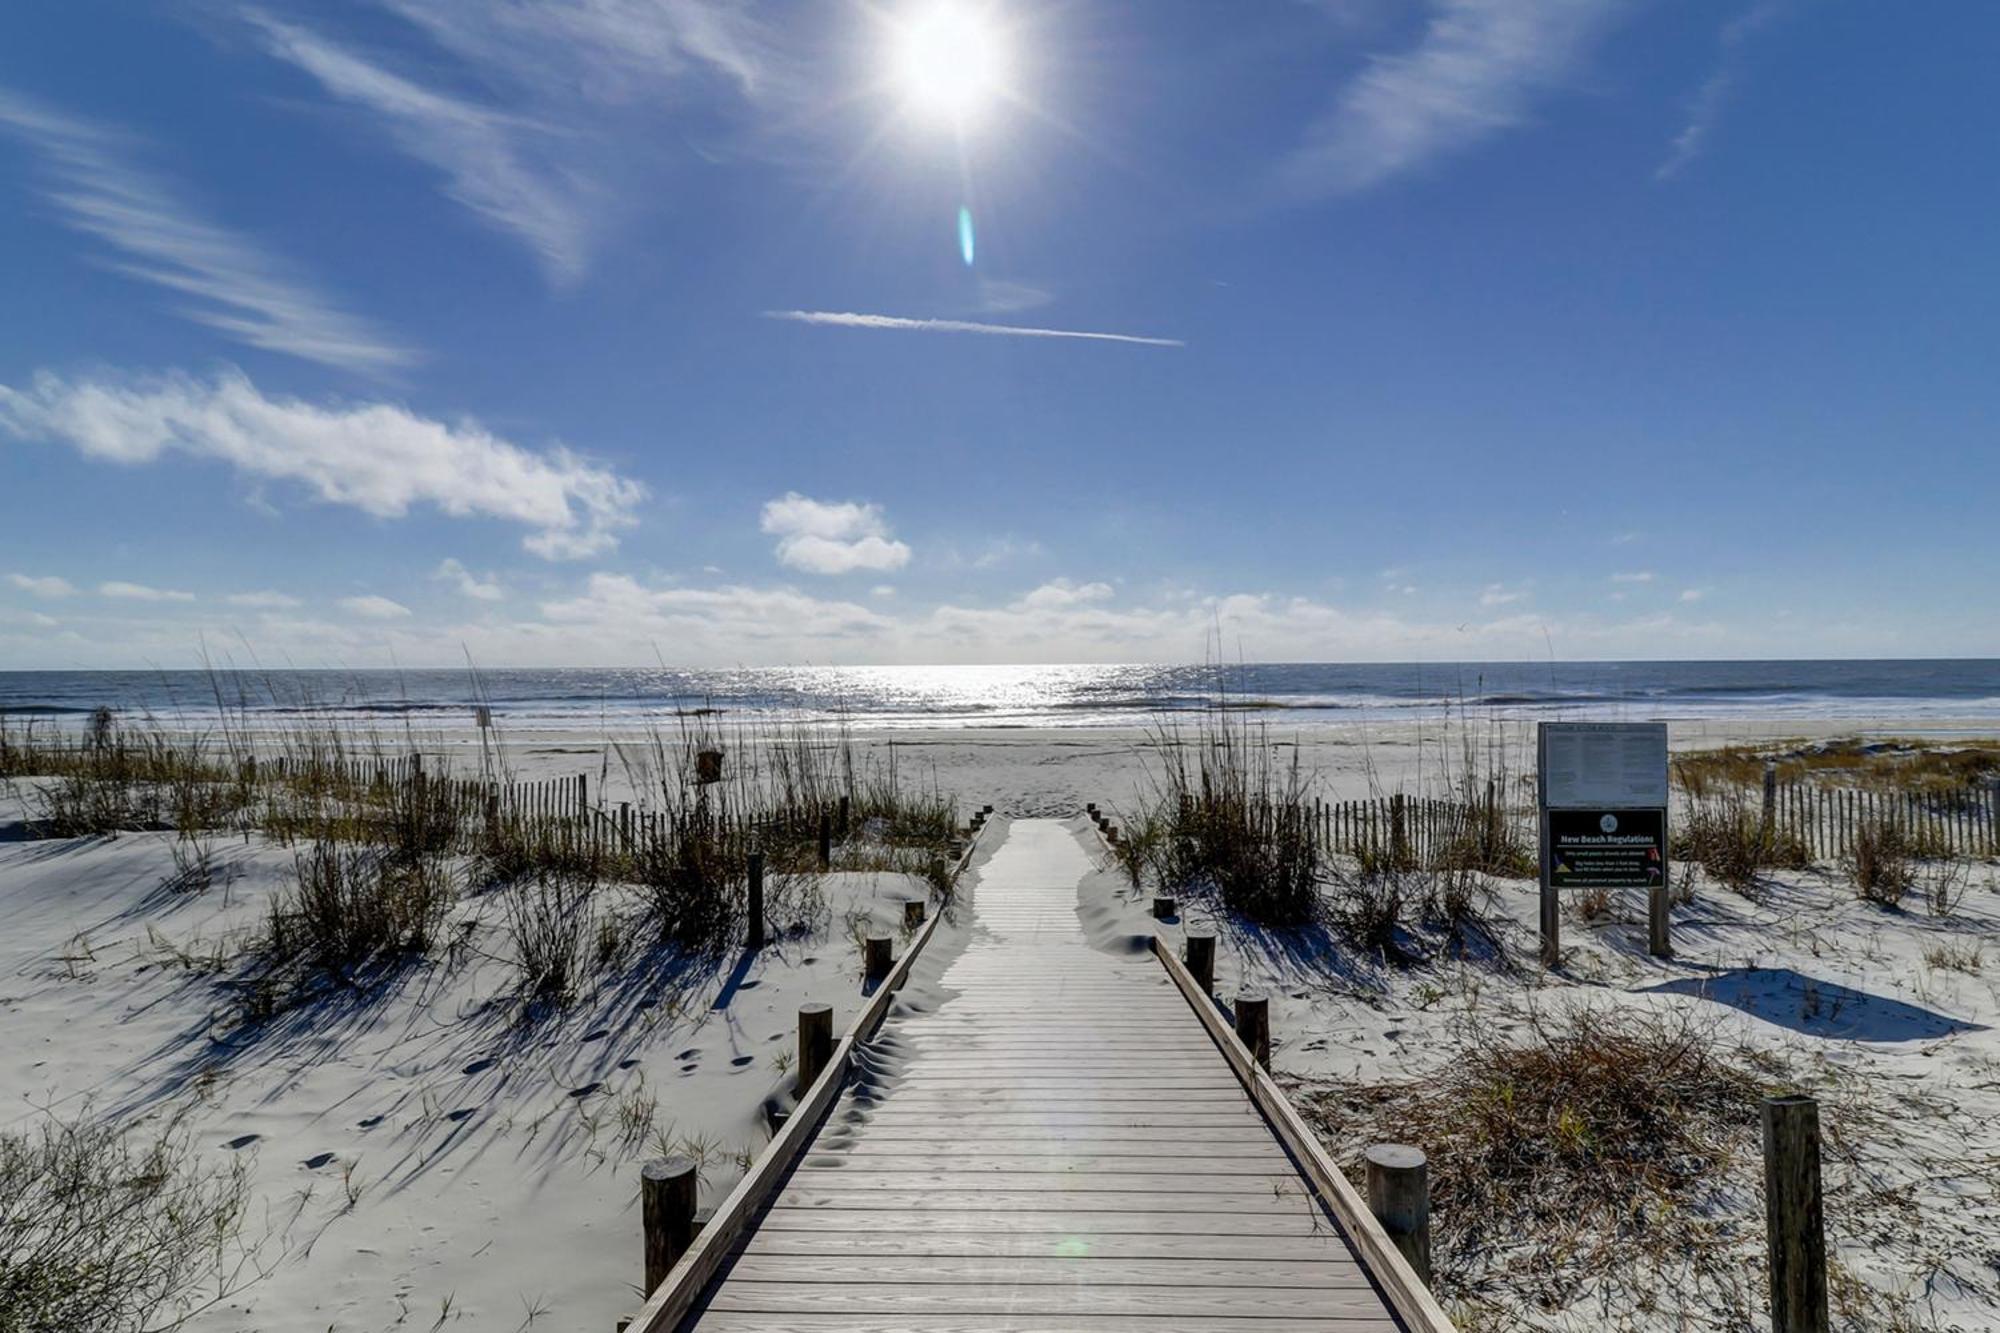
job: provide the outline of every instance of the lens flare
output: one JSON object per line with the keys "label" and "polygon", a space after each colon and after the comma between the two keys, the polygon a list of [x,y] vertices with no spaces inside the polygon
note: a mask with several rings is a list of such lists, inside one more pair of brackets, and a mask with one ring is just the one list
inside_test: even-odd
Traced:
{"label": "lens flare", "polygon": [[973,267],[975,256],[975,236],[973,219],[968,207],[961,206],[958,217],[958,232],[961,254],[966,267]]}

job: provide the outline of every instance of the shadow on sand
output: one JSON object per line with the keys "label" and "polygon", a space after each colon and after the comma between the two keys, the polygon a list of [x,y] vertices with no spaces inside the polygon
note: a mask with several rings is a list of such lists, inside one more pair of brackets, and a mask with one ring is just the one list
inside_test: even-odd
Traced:
{"label": "shadow on sand", "polygon": [[1688,995],[1724,1004],[1776,1025],[1817,1038],[1877,1042],[1922,1041],[1983,1029],[1982,1025],[1966,1022],[1910,1003],[1871,994],[1784,968],[1740,968],[1700,977],[1686,977],[1643,988],[1640,993]]}

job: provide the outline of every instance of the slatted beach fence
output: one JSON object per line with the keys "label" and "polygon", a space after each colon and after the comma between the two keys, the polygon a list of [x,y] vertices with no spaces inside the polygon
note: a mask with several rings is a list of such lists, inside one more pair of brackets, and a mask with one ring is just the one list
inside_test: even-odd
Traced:
{"label": "slatted beach fence", "polygon": [[1226,1333],[1449,1333],[1451,1326],[1416,1274],[1170,948],[1142,954],[1094,947],[1081,931],[1078,892],[1096,863],[1076,829],[1046,818],[1004,824],[960,903],[972,918],[953,951],[902,958],[786,1123],[627,1326],[634,1333],[1117,1333],[1195,1328]]}

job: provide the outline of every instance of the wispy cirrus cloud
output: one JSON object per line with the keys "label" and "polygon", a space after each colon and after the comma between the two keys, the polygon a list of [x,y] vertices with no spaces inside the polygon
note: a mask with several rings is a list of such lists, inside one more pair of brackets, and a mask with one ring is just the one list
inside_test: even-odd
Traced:
{"label": "wispy cirrus cloud", "polygon": [[112,599],[148,602],[191,602],[196,600],[195,595],[185,591],[160,588],[128,581],[115,580],[101,583],[97,590],[101,596]]}
{"label": "wispy cirrus cloud", "polygon": [[1718,40],[1719,52],[1715,66],[1690,100],[1687,122],[1671,142],[1667,155],[1655,172],[1656,179],[1664,182],[1677,176],[1705,151],[1708,143],[1721,120],[1722,113],[1742,78],[1746,47],[1752,37],[1780,17],[1784,9],[1783,0],[1757,0],[1748,9],[1723,25]]}
{"label": "wispy cirrus cloud", "polygon": [[414,363],[416,354],[337,306],[248,237],[207,219],[166,181],[134,164],[137,145],[103,127],[68,115],[17,94],[0,89],[0,131],[30,146],[48,174],[43,194],[68,225],[109,247],[108,266],[123,275],[162,287],[189,300],[180,313],[243,344],[347,370],[377,372]]}
{"label": "wispy cirrus cloud", "polygon": [[383,402],[316,404],[266,396],[241,372],[230,370],[209,381],[183,375],[70,379],[43,371],[23,390],[0,385],[0,436],[67,444],[88,458],[133,465],[151,463],[171,452],[221,461],[249,479],[298,483],[318,499],[390,519],[425,504],[453,517],[483,516],[531,527],[523,546],[548,559],[582,558],[611,550],[645,492],[644,487],[561,446],[534,451],[494,435],[469,419],[447,424]]}
{"label": "wispy cirrus cloud", "polygon": [[370,111],[403,151],[444,173],[447,193],[483,219],[527,244],[556,281],[573,281],[584,269],[589,234],[590,190],[530,166],[521,149],[522,138],[550,132],[530,120],[486,108],[428,89],[301,27],[252,11],[248,16],[263,35],[269,53],[302,69],[333,96]]}
{"label": "wispy cirrus cloud", "polygon": [[793,310],[764,311],[766,318],[810,325],[875,330],[970,334],[1027,338],[1080,340],[1179,348],[1188,345],[1181,339],[1114,333],[1042,328],[985,323],[952,319],[915,318],[863,313]]}
{"label": "wispy cirrus cloud", "polygon": [[293,0],[269,0],[239,11],[268,54],[307,73],[329,96],[365,111],[399,151],[439,172],[447,195],[530,250],[553,283],[569,285],[586,273],[596,245],[618,214],[659,193],[657,145],[665,140],[656,111],[691,91],[717,85],[726,95],[708,108],[790,102],[802,83],[800,63],[783,55],[777,29],[734,0],[380,0],[432,44],[421,60],[331,34],[328,8]]}
{"label": "wispy cirrus cloud", "polygon": [[1378,55],[1343,90],[1281,167],[1282,184],[1292,193],[1309,197],[1363,190],[1424,167],[1436,159],[1526,122],[1537,99],[1564,84],[1601,35],[1632,9],[1632,0],[1433,0],[1432,15],[1416,45],[1398,54]]}

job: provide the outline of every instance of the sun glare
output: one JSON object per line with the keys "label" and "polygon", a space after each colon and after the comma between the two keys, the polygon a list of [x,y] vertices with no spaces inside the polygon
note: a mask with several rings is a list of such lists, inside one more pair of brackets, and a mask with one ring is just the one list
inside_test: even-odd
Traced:
{"label": "sun glare", "polygon": [[987,7],[950,0],[936,0],[912,11],[897,27],[892,57],[894,77],[912,110],[962,127],[973,121],[1006,88],[1009,54],[1005,35]]}

